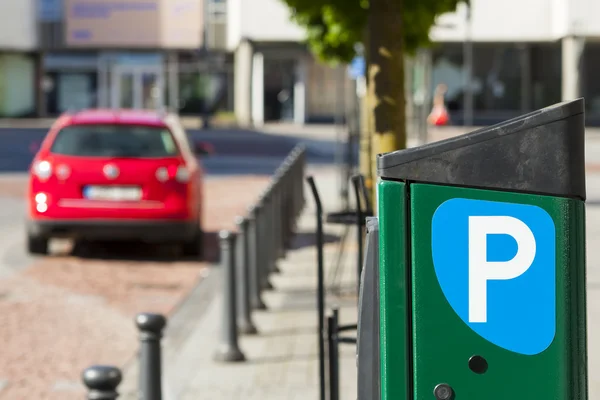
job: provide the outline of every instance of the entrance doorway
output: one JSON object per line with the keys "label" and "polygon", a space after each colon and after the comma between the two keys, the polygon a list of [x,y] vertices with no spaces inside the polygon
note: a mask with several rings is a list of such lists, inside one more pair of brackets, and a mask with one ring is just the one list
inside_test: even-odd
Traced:
{"label": "entrance doorway", "polygon": [[114,66],[112,71],[111,82],[111,108],[118,108],[143,109],[160,109],[165,106],[164,99],[165,86],[163,68],[154,66],[150,67],[146,66]]}
{"label": "entrance doorway", "polygon": [[296,81],[295,71],[296,67],[296,61],[288,59],[269,59],[265,57],[264,66],[264,105],[265,121],[271,120],[292,121],[294,117],[294,85]]}

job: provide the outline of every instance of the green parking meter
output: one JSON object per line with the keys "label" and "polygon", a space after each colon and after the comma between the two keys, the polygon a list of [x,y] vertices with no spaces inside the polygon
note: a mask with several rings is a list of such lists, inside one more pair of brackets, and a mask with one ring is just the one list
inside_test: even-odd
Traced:
{"label": "green parking meter", "polygon": [[545,108],[506,122],[454,138],[415,148],[380,155],[378,161],[379,297],[379,332],[380,392],[372,396],[384,400],[547,400],[587,400],[587,361],[586,336],[584,102],[580,99]]}

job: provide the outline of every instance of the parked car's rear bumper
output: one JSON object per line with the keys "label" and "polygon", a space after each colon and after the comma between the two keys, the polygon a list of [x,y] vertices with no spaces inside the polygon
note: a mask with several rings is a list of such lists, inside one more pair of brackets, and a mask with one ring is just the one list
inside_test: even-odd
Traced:
{"label": "parked car's rear bumper", "polygon": [[196,221],[168,220],[49,220],[28,220],[28,231],[31,235],[47,237],[65,237],[89,240],[138,240],[146,242],[171,243],[192,240],[198,232],[199,227]]}

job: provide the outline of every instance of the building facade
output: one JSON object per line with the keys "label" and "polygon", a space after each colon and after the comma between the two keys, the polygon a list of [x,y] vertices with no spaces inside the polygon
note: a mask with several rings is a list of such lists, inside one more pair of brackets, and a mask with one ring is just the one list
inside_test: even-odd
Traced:
{"label": "building facade", "polygon": [[40,116],[54,116],[70,108],[102,107],[167,108],[185,114],[203,114],[218,109],[233,109],[233,92],[232,57],[225,49],[225,5],[217,0],[19,0],[0,2],[0,117],[9,118]]}
{"label": "building facade", "polygon": [[472,0],[470,9],[462,4],[456,12],[439,17],[430,35],[435,45],[418,59],[415,68],[428,71],[429,76],[413,83],[413,102],[423,102],[422,86],[426,85],[429,100],[437,84],[444,83],[449,86],[446,98],[454,123],[472,125],[483,125],[493,123],[564,100],[585,96],[588,124],[600,125],[600,82],[595,73],[600,64],[600,27],[596,17],[600,11],[600,2],[593,0],[506,0],[499,2],[492,0]]}
{"label": "building facade", "polygon": [[288,7],[280,0],[227,0],[227,49],[234,54],[234,103],[237,120],[243,124],[259,125],[267,121],[290,121],[301,124],[308,122],[331,122],[343,115],[348,99],[351,95],[351,84],[347,77],[345,67],[329,67],[315,60],[303,43],[305,38],[305,31],[291,21]]}
{"label": "building facade", "polygon": [[[19,0],[0,2],[0,117],[54,116],[70,108],[93,107],[145,107],[166,108],[190,115],[201,114],[220,109],[235,111],[239,123],[260,125],[266,121],[283,120],[296,122],[331,121],[341,118],[356,92],[344,66],[333,68],[316,61],[304,44],[305,30],[291,22],[288,6],[279,0]],[[409,103],[430,109],[433,90],[439,82],[448,85],[447,102],[454,123],[479,125],[492,123],[563,100],[585,96],[588,123],[600,125],[600,81],[594,74],[600,63],[600,26],[594,18],[600,11],[600,3],[595,0],[472,0],[470,9],[462,4],[456,12],[439,17],[430,34],[435,46],[419,53],[409,68]]]}
{"label": "building facade", "polygon": [[43,55],[45,113],[54,115],[71,108],[96,107],[168,108],[174,110],[185,107],[180,84],[180,65],[196,59],[203,44],[203,2],[199,0],[138,0],[118,1],[102,0],[91,2],[87,0],[39,0],[45,4],[39,16],[39,45]]}

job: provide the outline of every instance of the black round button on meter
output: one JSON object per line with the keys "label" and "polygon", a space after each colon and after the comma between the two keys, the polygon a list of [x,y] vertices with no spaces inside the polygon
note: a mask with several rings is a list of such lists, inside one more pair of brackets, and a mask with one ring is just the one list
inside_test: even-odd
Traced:
{"label": "black round button on meter", "polygon": [[482,374],[486,372],[488,368],[488,364],[486,360],[481,356],[477,355],[473,355],[469,360],[468,365],[472,372],[479,374]]}

